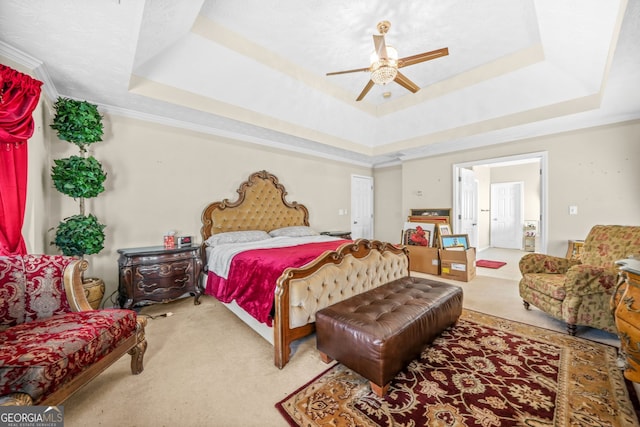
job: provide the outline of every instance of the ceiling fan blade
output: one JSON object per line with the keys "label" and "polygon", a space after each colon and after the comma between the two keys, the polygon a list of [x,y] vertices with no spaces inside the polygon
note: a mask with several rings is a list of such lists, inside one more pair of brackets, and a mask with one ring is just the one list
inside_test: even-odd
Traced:
{"label": "ceiling fan blade", "polygon": [[361,101],[375,84],[372,80],[369,80],[369,81],[365,87],[356,100],[357,101]]}
{"label": "ceiling fan blade", "polygon": [[386,45],[384,37],[384,35],[373,35],[374,45],[376,54],[379,58],[384,59],[388,59]]}
{"label": "ceiling fan blade", "polygon": [[326,73],[327,76],[343,74],[357,72],[365,72],[370,71],[370,67],[366,67],[366,68],[355,69],[342,71]]}
{"label": "ceiling fan blade", "polygon": [[414,83],[410,80],[404,75],[398,71],[394,81],[408,90],[414,93],[420,90],[420,88]]}
{"label": "ceiling fan blade", "polygon": [[415,55],[398,59],[398,69],[406,66],[412,65],[445,56],[449,55],[448,48],[440,49]]}

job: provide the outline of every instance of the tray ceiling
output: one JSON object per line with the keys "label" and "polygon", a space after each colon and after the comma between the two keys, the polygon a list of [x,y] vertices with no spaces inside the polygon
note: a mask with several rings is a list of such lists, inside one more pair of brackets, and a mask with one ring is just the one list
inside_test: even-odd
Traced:
{"label": "tray ceiling", "polygon": [[[640,118],[640,96],[637,81],[640,65],[640,1],[568,0],[557,2],[522,0],[388,2],[327,0],[307,3],[296,0],[173,1],[167,0],[28,1],[4,0],[0,5],[0,55],[14,59],[29,58],[54,94],[92,101],[106,110],[267,145],[375,166],[401,160],[505,142],[533,136]],[[422,88],[415,95],[395,83],[374,87],[361,103],[354,101],[370,78],[367,72],[326,77],[327,72],[368,67],[377,23],[383,19],[392,22],[385,39],[403,57],[448,46],[450,55],[401,69],[404,74]]]}

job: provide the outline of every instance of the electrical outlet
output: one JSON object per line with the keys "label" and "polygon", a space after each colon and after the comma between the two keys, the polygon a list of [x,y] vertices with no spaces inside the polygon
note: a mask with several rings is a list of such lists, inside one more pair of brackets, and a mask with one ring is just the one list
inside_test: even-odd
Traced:
{"label": "electrical outlet", "polygon": [[569,215],[577,215],[578,213],[578,207],[576,205],[572,205],[570,206],[569,207]]}

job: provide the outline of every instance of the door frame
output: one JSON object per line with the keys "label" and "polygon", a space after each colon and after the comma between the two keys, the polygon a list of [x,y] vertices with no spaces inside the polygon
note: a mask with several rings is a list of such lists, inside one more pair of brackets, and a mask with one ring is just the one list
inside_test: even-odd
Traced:
{"label": "door frame", "polygon": [[547,253],[548,234],[548,152],[544,151],[486,159],[453,164],[453,217],[454,229],[460,229],[460,221],[458,213],[460,210],[460,186],[458,180],[459,168],[469,168],[474,166],[498,164],[499,163],[516,163],[534,159],[539,161],[540,165],[540,210],[539,227],[538,231],[540,240],[540,253]]}

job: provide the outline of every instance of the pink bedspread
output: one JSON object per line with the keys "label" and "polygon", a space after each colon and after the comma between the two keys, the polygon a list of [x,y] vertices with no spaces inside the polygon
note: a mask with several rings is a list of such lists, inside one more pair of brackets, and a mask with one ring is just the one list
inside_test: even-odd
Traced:
{"label": "pink bedspread", "polygon": [[259,321],[268,325],[272,326],[272,311],[276,281],[286,268],[303,266],[316,258],[326,251],[336,249],[349,240],[336,240],[327,242],[314,243],[278,248],[248,250],[234,256],[226,280],[211,272],[208,275],[205,293],[214,296],[221,302],[228,303],[235,300],[238,305]]}

